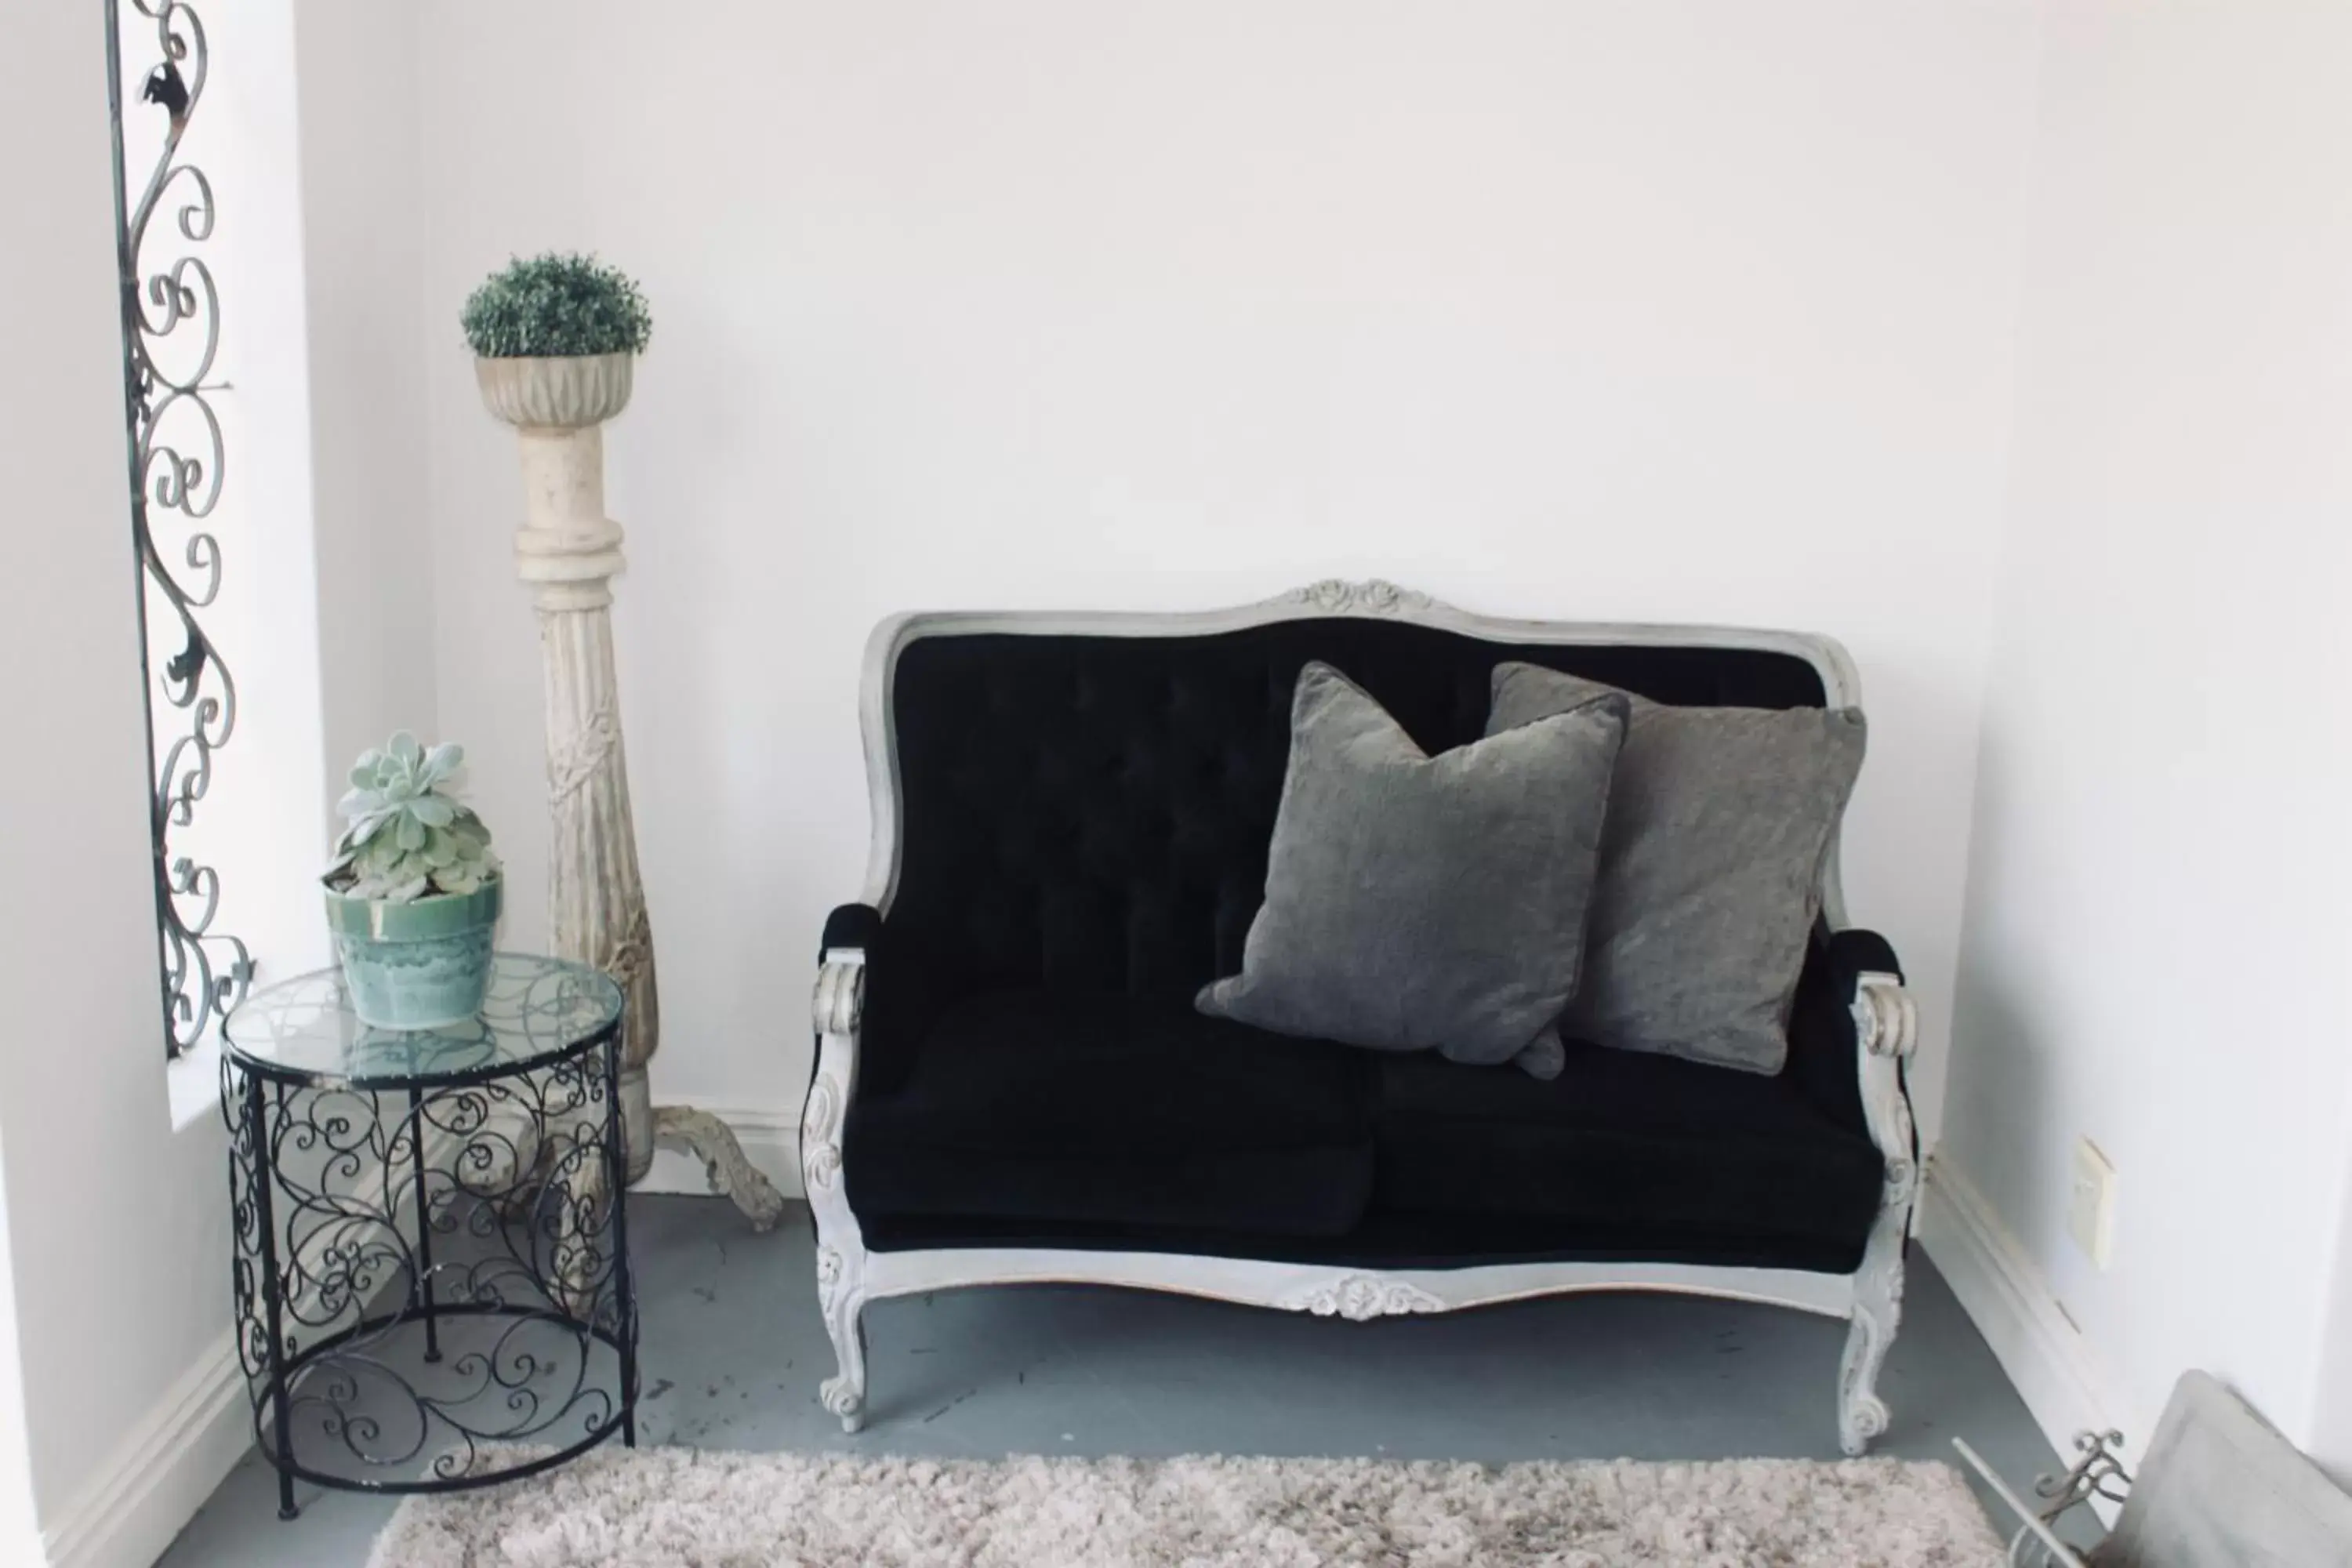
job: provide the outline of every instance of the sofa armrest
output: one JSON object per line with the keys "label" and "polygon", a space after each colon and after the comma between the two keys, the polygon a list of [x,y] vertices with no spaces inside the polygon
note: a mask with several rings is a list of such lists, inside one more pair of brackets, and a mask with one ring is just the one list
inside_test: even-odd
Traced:
{"label": "sofa armrest", "polygon": [[828,947],[822,958],[813,1000],[813,1021],[821,1050],[826,1036],[837,1036],[856,1039],[862,1024],[866,958],[861,948]]}
{"label": "sofa armrest", "polygon": [[1878,1205],[1854,1272],[1852,1324],[1840,1376],[1840,1433],[1844,1452],[1856,1457],[1886,1428],[1887,1410],[1874,1393],[1878,1373],[1900,1321],[1904,1270],[1920,1166],[1904,1068],[1917,1041],[1916,1013],[1891,945],[1874,931],[1817,928],[1791,1015],[1790,1071],[1809,1099],[1839,1123],[1868,1138],[1883,1166]]}
{"label": "sofa armrest", "polygon": [[881,913],[869,904],[851,903],[834,908],[825,921],[819,946],[821,959],[824,952],[837,949],[870,950],[878,944],[884,924]]}
{"label": "sofa armrest", "polygon": [[835,909],[824,923],[812,1001],[812,1023],[814,1034],[810,1080],[803,1100],[801,1136],[804,1184],[812,1197],[819,1187],[830,1185],[839,1171],[841,1137],[850,1099],[858,1079],[869,949],[879,945],[881,921],[878,911],[860,903]]}
{"label": "sofa armrest", "polygon": [[1915,1054],[1917,1043],[1917,1011],[1891,944],[1876,932],[1856,928],[1827,933],[1827,960],[1835,995],[1843,1002],[1853,1024],[1853,1043],[1864,1063],[1874,1057],[1905,1062]]}
{"label": "sofa armrest", "polygon": [[1822,925],[1814,932],[1790,1016],[1788,1073],[1805,1097],[1843,1126],[1864,1131],[1872,1130],[1864,1104],[1864,1063],[1878,1058],[1898,1068],[1916,1045],[1916,1012],[1904,990],[1900,963],[1889,942],[1877,932],[1857,928],[1832,931]]}
{"label": "sofa armrest", "polygon": [[854,1431],[862,1420],[864,1370],[856,1324],[864,1301],[865,1249],[860,1226],[848,1201],[844,1147],[850,1107],[859,1084],[867,965],[872,952],[884,947],[879,913],[862,905],[835,910],[826,923],[813,999],[815,1051],[801,1122],[800,1152],[805,1194],[817,1236],[816,1266],[820,1310],[834,1343],[844,1358],[842,1375],[825,1381],[820,1391],[824,1406]]}
{"label": "sofa armrest", "polygon": [[1832,934],[1832,952],[1853,1026],[1858,1088],[1867,1130],[1886,1161],[1890,1204],[1907,1204],[1916,1186],[1918,1161],[1916,1134],[1907,1090],[1907,1063],[1916,1051],[1918,1040],[1917,1009],[1888,944],[1874,933],[1856,931]]}
{"label": "sofa armrest", "polygon": [[825,920],[819,950],[820,1012],[816,1026],[821,1048],[824,1033],[823,977],[828,965],[837,960],[856,959],[859,966],[860,987],[849,1030],[859,1059],[857,1079],[862,1093],[889,1093],[902,1086],[911,1068],[915,1045],[929,1025],[932,989],[922,963],[908,951],[902,932],[895,932],[884,916],[870,905],[852,902],[835,909]]}
{"label": "sofa armrest", "polygon": [[1843,994],[1852,995],[1853,981],[1863,974],[1875,973],[1889,974],[1899,984],[1903,978],[1900,963],[1889,941],[1878,932],[1857,927],[1816,932],[1816,941],[1822,944],[1830,972],[1844,980]]}

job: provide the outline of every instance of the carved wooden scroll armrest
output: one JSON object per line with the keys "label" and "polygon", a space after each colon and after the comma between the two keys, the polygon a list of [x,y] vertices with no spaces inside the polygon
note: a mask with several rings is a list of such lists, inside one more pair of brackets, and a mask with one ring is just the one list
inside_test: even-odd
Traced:
{"label": "carved wooden scroll armrest", "polygon": [[865,984],[865,952],[856,949],[830,949],[825,952],[815,984],[813,1003],[813,1021],[816,1033],[828,1036],[855,1036],[861,1023]]}
{"label": "carved wooden scroll armrest", "polygon": [[1917,1046],[1917,1008],[1899,975],[1879,972],[1866,972],[1857,974],[1852,1007],[1858,1042],[1865,1056],[1906,1058],[1913,1055]]}

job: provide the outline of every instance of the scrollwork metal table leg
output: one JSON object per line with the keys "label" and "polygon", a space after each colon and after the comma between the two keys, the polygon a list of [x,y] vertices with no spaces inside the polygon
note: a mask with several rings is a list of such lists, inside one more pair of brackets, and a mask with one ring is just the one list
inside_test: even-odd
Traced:
{"label": "scrollwork metal table leg", "polygon": [[432,1229],[425,1158],[422,1090],[412,1087],[409,1091],[409,1131],[413,1145],[417,1235],[417,1270],[413,1283],[412,1304],[422,1312],[425,1337],[425,1361],[429,1363],[440,1362],[435,1293]]}
{"label": "scrollwork metal table leg", "polygon": [[618,1037],[605,1045],[607,1123],[604,1133],[611,1239],[614,1254],[614,1284],[618,1295],[616,1300],[624,1446],[633,1448],[636,1446],[635,1415],[637,1394],[637,1333],[636,1307],[625,1227],[627,1153],[625,1146],[622,1100],[619,1090],[622,1053],[621,1040]]}
{"label": "scrollwork metal table leg", "polygon": [[[282,1286],[278,1269],[272,1191],[275,1176],[270,1151],[265,1083],[258,1076],[247,1075],[247,1121],[255,1159],[253,1198],[256,1207],[260,1260],[258,1285],[262,1295],[268,1352],[264,1363],[269,1374],[275,1449],[281,1461],[291,1452],[291,1425],[281,1314]],[[289,1521],[297,1517],[292,1475],[282,1462],[278,1465],[279,1520]],[[283,1113],[281,1088],[279,1111]]]}

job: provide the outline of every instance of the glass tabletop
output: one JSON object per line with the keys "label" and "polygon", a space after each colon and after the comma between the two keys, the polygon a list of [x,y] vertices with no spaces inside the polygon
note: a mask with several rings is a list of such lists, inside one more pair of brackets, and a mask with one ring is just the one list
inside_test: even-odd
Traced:
{"label": "glass tabletop", "polygon": [[587,965],[538,954],[495,953],[488,993],[481,1015],[462,1023],[429,1030],[394,1030],[365,1025],[352,1010],[340,968],[310,973],[254,992],[229,1015],[223,1026],[226,1053],[238,1066],[278,1079],[367,1089],[431,1087],[506,1076],[571,1057],[617,1033],[623,1004],[621,990],[608,976]]}

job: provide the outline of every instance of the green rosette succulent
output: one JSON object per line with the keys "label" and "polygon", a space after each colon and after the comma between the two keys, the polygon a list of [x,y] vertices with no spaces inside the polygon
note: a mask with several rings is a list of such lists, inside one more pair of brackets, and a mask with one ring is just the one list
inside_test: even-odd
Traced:
{"label": "green rosette succulent", "polygon": [[335,843],[335,858],[327,874],[329,885],[348,897],[406,902],[431,896],[470,894],[499,875],[500,864],[489,848],[490,832],[478,816],[456,798],[464,752],[459,745],[444,743],[426,750],[413,734],[401,731],[384,747],[363,752],[350,773],[351,788],[338,805],[348,824]]}

